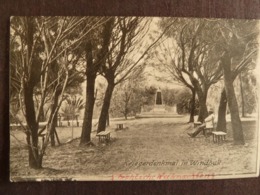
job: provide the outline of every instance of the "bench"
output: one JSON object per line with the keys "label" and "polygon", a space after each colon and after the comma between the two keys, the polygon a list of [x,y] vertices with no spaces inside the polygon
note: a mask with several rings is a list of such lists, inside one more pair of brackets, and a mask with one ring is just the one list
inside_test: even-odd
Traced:
{"label": "bench", "polygon": [[209,128],[205,127],[203,130],[203,135],[206,137],[210,136],[212,133],[214,129],[214,127],[207,127]]}
{"label": "bench", "polygon": [[220,142],[225,140],[226,138],[227,133],[220,131],[214,131],[212,132],[213,138],[213,142],[217,143],[221,143]]}
{"label": "bench", "polygon": [[96,136],[98,136],[99,140],[99,142],[108,141],[106,142],[110,141],[110,131],[103,131],[99,132]]}
{"label": "bench", "polygon": [[123,125],[124,124],[119,123],[121,124],[116,124],[116,130],[122,130],[124,128]]}

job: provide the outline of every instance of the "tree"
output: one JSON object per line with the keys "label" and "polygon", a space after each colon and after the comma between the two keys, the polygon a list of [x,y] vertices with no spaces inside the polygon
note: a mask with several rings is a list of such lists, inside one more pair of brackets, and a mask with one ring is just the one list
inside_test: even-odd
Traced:
{"label": "tree", "polygon": [[246,117],[247,114],[250,114],[256,111],[256,102],[257,104],[256,95],[256,79],[251,70],[247,70],[240,73],[239,78],[240,87],[241,101],[241,107],[242,117]]}
{"label": "tree", "polygon": [[[85,80],[84,76],[85,75],[81,73],[79,66],[79,62],[81,58],[81,52],[77,50],[73,50],[72,52],[71,49],[68,55],[68,60],[70,68],[68,71],[68,79],[65,91],[64,92],[64,97],[62,97],[62,101],[66,99],[68,92],[69,94],[73,93],[75,94],[79,89],[80,84]],[[55,146],[55,134],[58,142],[59,144],[58,135],[56,129],[57,124],[58,120],[58,113],[60,108],[58,103],[62,91],[63,77],[61,77],[61,81],[57,82],[56,77],[57,79],[57,74],[59,66],[57,64],[56,68],[52,69],[51,69],[49,82],[50,87],[55,89],[56,88],[55,94],[51,94],[54,96],[52,105],[51,112],[54,112],[57,108],[57,112],[55,112],[54,119],[53,118],[54,121],[51,127],[50,134],[51,142],[51,146]]]}
{"label": "tree", "polygon": [[120,83],[118,88],[116,88],[113,96],[111,102],[111,108],[110,110],[113,116],[121,116],[123,115],[126,120],[131,113],[135,116],[136,113],[140,111],[142,103],[140,91],[140,87],[138,87],[142,84],[143,78],[141,74],[140,73],[136,79],[136,75],[132,78],[123,83]]}
{"label": "tree", "polygon": [[[63,95],[68,82],[69,72],[71,68],[70,59],[68,59],[68,54],[69,50],[76,47],[86,36],[90,31],[98,26],[100,22],[93,23],[90,18],[86,17],[79,18],[75,17],[11,17],[11,24],[10,37],[11,43],[14,46],[10,52],[10,64],[13,69],[10,71],[19,72],[12,77],[13,82],[15,79],[20,84],[17,91],[20,98],[21,105],[24,105],[23,113],[26,120],[26,126],[20,123],[23,127],[26,134],[26,139],[28,147],[29,159],[29,166],[32,168],[38,169],[42,167],[42,160],[46,149],[48,145],[49,139],[54,121],[54,117],[57,113],[60,106],[63,100]],[[39,125],[40,117],[40,113],[42,113],[45,101],[48,95],[51,95],[51,102],[50,106],[52,110],[47,120],[47,124],[44,128],[40,129]],[[53,88],[49,83],[50,76],[52,68],[59,66],[55,80],[57,85]],[[41,97],[38,109],[35,108],[35,98],[34,100],[35,89],[39,86],[40,88]],[[62,86],[59,100],[56,109],[54,107],[54,95],[58,90],[58,85]],[[75,36],[71,37],[75,29],[82,27],[81,24],[88,19],[89,22],[80,33]],[[44,141],[40,146],[39,142],[39,136],[44,137]],[[42,133],[46,130],[45,134]]]}
{"label": "tree", "polygon": [[154,105],[155,103],[155,96],[157,89],[155,86],[149,86],[151,87],[146,87],[143,89],[141,89],[142,105],[142,106],[149,105],[147,106],[151,105]]}
{"label": "tree", "polygon": [[104,66],[106,57],[108,52],[112,30],[114,23],[114,17],[106,19],[101,28],[94,32],[93,38],[85,43],[85,49],[86,71],[87,82],[86,89],[86,99],[84,117],[80,143],[81,145],[90,143],[91,138],[90,138],[92,127],[93,110],[95,101],[95,82],[97,75],[98,71],[100,70],[101,66]]}
{"label": "tree", "polygon": [[[186,88],[182,88],[178,90],[176,90],[175,95],[175,100],[177,107],[177,111],[180,115],[181,114],[189,113],[192,105],[190,105],[194,103],[191,103],[191,97],[192,95],[190,91]],[[195,107],[194,112],[194,114],[198,114],[199,106],[198,100],[196,98],[194,106]]]}
{"label": "tree", "polygon": [[[186,87],[190,90],[192,95],[190,99],[190,103],[189,110],[190,115],[189,122],[194,122],[195,108],[196,95],[196,91],[194,87],[190,81],[189,78],[184,75],[181,68],[180,68],[178,63],[176,63],[175,54],[173,54],[175,49],[176,42],[175,38],[171,37],[172,36],[168,34],[166,34],[170,36],[164,41],[166,42],[161,42],[154,55],[159,62],[160,64],[158,68],[164,69],[161,71],[165,71],[165,68],[170,74],[172,79],[177,82]],[[161,28],[164,28],[164,24],[162,20],[161,24]],[[179,111],[180,104],[178,104],[178,109]],[[176,29],[172,29],[173,32]]]}
{"label": "tree", "polygon": [[137,73],[142,72],[145,63],[141,61],[146,57],[148,52],[162,37],[165,32],[169,29],[167,27],[163,33],[158,36],[155,40],[153,39],[151,44],[144,42],[140,42],[143,40],[149,29],[150,20],[148,19],[136,17],[118,17],[115,24],[113,32],[113,36],[111,37],[110,48],[105,66],[102,66],[101,73],[107,80],[107,87],[99,119],[97,132],[104,131],[106,127],[106,121],[108,117],[111,99],[115,86],[122,82],[123,82],[133,75]]}
{"label": "tree", "polygon": [[74,95],[71,95],[66,98],[66,103],[64,108],[62,108],[62,115],[66,117],[64,118],[67,118],[67,120],[72,120],[76,119],[77,124],[78,126],[78,117],[80,113],[81,110],[85,107],[83,99]]}
{"label": "tree", "polygon": [[238,106],[237,101],[234,90],[233,83],[235,79],[242,71],[255,65],[255,60],[257,52],[258,45],[256,40],[257,40],[258,33],[257,26],[255,21],[239,21],[230,20],[223,22],[219,22],[219,33],[222,39],[217,45],[217,49],[222,51],[222,55],[220,61],[224,74],[224,81],[225,87],[223,91],[222,91],[218,115],[220,116],[218,121],[217,128],[219,130],[226,131],[226,121],[225,119],[226,107],[227,101],[230,110],[234,141],[235,144],[244,144],[244,139],[242,125],[240,120]]}
{"label": "tree", "polygon": [[[112,97],[113,91],[116,85],[121,82],[129,75],[132,70],[138,64],[133,65],[127,70],[128,66],[130,66],[130,60],[124,60],[128,52],[132,50],[133,52],[133,45],[134,47],[136,37],[140,32],[137,31],[138,25],[142,20],[141,18],[133,17],[128,18],[124,17],[117,17],[115,23],[113,27],[112,35],[110,40],[110,49],[107,56],[106,63],[102,66],[101,73],[107,80],[107,86],[101,111],[99,119],[98,127],[97,132],[104,131],[106,127],[106,123],[109,113],[110,102]],[[124,71],[126,71],[123,76],[117,81],[115,80],[118,75]]]}
{"label": "tree", "polygon": [[[195,99],[197,94],[199,101],[199,105],[200,105],[198,121],[202,122],[207,115],[207,108],[206,103],[208,91],[211,85],[219,81],[222,75],[221,68],[217,60],[217,56],[212,53],[211,49],[212,45],[211,44],[214,40],[214,25],[210,22],[204,19],[178,19],[171,31],[168,32],[167,36],[168,46],[164,43],[161,44],[161,49],[165,55],[171,56],[160,60],[165,66],[167,70],[171,73],[175,80],[181,83],[185,86],[189,88],[192,94],[191,103],[190,123],[195,119],[193,117],[195,109]],[[163,28],[171,19],[166,19],[161,22],[160,26]]]}
{"label": "tree", "polygon": [[120,88],[119,90],[115,90],[113,97],[111,101],[111,106],[110,110],[112,114],[112,116],[116,116],[119,117],[123,115],[127,121],[127,118],[129,114],[131,111],[131,101],[133,94],[133,89],[126,85],[127,86],[120,86]]}

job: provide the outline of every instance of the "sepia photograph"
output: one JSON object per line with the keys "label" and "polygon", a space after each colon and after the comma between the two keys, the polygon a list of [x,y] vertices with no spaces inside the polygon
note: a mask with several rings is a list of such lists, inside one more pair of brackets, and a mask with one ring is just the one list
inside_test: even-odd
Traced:
{"label": "sepia photograph", "polygon": [[260,24],[259,20],[207,18],[115,16],[96,17],[92,16],[77,17],[73,16],[12,16],[10,20],[9,61],[9,112],[10,134],[10,182],[29,181],[142,181],[175,180],[206,180],[259,177],[259,100]]}

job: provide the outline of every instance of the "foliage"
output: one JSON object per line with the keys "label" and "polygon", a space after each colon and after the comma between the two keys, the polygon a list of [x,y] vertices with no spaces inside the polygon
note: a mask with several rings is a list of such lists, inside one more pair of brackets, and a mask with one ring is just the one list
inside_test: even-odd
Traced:
{"label": "foliage", "polygon": [[74,95],[70,95],[65,99],[65,103],[64,107],[61,108],[61,114],[64,118],[64,119],[69,121],[70,120],[77,119],[79,115],[81,110],[84,109],[85,104],[84,103],[83,99]]}
{"label": "foliage", "polygon": [[[176,99],[175,101],[177,105],[177,111],[179,114],[183,114],[190,113],[191,101],[192,94],[191,94],[190,90],[187,89],[189,88],[181,88],[183,89],[176,90],[175,93]],[[195,105],[195,113],[193,114],[198,114],[199,110],[199,103],[197,99],[196,98]]]}
{"label": "foliage", "polygon": [[[219,32],[221,33],[219,37],[220,41],[216,45],[215,50],[218,51],[219,50],[223,52],[220,58],[220,62],[223,72],[226,97],[223,98],[219,107],[225,108],[226,102],[228,102],[229,110],[230,110],[232,127],[234,140],[234,143],[243,145],[245,143],[242,126],[239,114],[239,108],[237,99],[234,88],[233,83],[236,77],[244,70],[255,64],[255,60],[258,48],[258,44],[257,40],[259,32],[259,29],[256,21],[249,21],[231,20],[226,21],[219,22]],[[225,113],[225,109],[219,109],[219,120],[217,127],[218,129],[223,128],[219,124],[225,124],[225,119],[222,115]],[[244,116],[244,108],[242,104],[242,112]],[[244,97],[242,92],[242,103]]]}
{"label": "foliage", "polygon": [[142,99],[138,85],[139,83],[128,82],[123,84],[122,84],[117,88],[116,88],[113,96],[111,102],[111,106],[110,111],[112,116],[115,117],[119,117],[124,116],[126,120],[129,115],[134,116],[141,111],[142,101]]}
{"label": "foliage", "polygon": [[154,105],[155,101],[155,96],[157,89],[155,86],[150,86],[148,87],[143,88],[145,89],[140,89],[139,88],[142,99],[142,105]]}
{"label": "foliage", "polygon": [[[245,101],[243,101],[244,105],[244,112],[250,114],[251,114],[254,112],[256,112],[257,99],[256,98],[256,79],[254,75],[249,71],[247,71],[245,75],[245,73],[242,74],[241,72],[241,78],[240,82],[242,82],[242,86],[241,90],[243,90],[243,92],[241,95],[242,97],[242,94]],[[242,107],[242,104],[241,105]]]}
{"label": "foliage", "polygon": [[222,75],[221,67],[218,62],[218,53],[212,52],[213,44],[216,39],[215,35],[216,31],[216,24],[205,19],[193,19],[181,18],[177,19],[165,18],[160,21],[159,26],[163,29],[165,25],[173,20],[176,21],[166,35],[165,42],[162,42],[157,52],[161,52],[163,55],[155,55],[159,62],[164,65],[165,69],[170,72],[174,80],[189,88],[192,92],[197,94],[199,101],[200,109],[198,121],[203,121],[207,114],[207,109],[206,100],[208,91],[211,85],[219,81]]}
{"label": "foliage", "polygon": [[[88,17],[11,17],[10,40],[10,49],[11,85],[11,91],[10,93],[12,98],[20,101],[19,105],[26,120],[26,124],[24,128],[26,135],[26,140],[28,145],[29,159],[29,167],[38,169],[42,167],[42,160],[49,141],[49,136],[52,134],[54,121],[60,107],[65,89],[72,83],[73,78],[78,70],[75,65],[79,62],[80,56],[76,56],[74,52],[91,31],[100,25],[101,21],[96,21]],[[40,128],[39,124],[43,112],[47,105],[51,111],[48,117],[46,127]],[[44,142],[42,145],[38,145],[39,137],[46,130]],[[47,104],[47,99],[50,103]]]}
{"label": "foliage", "polygon": [[179,89],[175,89],[163,88],[162,91],[163,102],[165,105],[172,106],[176,104],[176,93],[178,90]]}
{"label": "foliage", "polygon": [[109,113],[110,104],[113,93],[114,88],[120,83],[124,82],[132,77],[137,77],[143,70],[146,64],[143,60],[145,59],[150,49],[155,46],[162,37],[164,33],[167,29],[154,40],[150,43],[146,41],[143,41],[144,37],[148,34],[150,18],[134,17],[115,17],[115,24],[110,42],[110,49],[107,54],[106,63],[101,69],[100,73],[105,77],[108,83],[104,98],[104,102],[102,106],[101,113],[99,118],[98,127],[98,132],[105,130],[107,121]]}

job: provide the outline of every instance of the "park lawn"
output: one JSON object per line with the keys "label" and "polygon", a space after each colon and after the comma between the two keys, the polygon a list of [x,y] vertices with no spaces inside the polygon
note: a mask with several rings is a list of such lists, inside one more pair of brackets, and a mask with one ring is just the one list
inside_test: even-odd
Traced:
{"label": "park lawn", "polygon": [[[112,141],[108,144],[100,144],[95,136],[96,132],[92,133],[92,140],[95,146],[89,147],[85,147],[79,146],[79,139],[75,139],[69,143],[64,143],[71,138],[71,128],[58,128],[58,132],[62,145],[54,148],[48,147],[43,162],[43,169],[39,170],[30,169],[27,162],[28,158],[26,147],[22,143],[24,139],[24,135],[19,131],[12,132],[16,137],[11,136],[10,159],[10,169],[11,179],[15,180],[26,179],[71,179],[108,180],[117,179],[122,180],[141,179],[185,179],[177,176],[184,175],[210,175],[214,178],[219,176],[228,177],[227,173],[233,175],[256,172],[257,143],[256,128],[255,121],[243,122],[244,132],[246,142],[246,146],[234,145],[232,141],[232,134],[230,124],[228,124],[228,132],[227,139],[224,143],[218,144],[212,142],[212,137],[208,138],[200,135],[195,138],[190,138],[187,134],[191,129],[191,125],[186,123],[187,117],[182,118],[140,119],[122,121],[127,128],[119,131],[115,131],[115,124],[119,121],[112,121],[110,126]],[[73,131],[74,138],[80,136],[81,128],[77,127]],[[186,180],[195,178],[186,176]],[[165,177],[159,177],[159,175],[165,175]]]}

